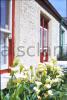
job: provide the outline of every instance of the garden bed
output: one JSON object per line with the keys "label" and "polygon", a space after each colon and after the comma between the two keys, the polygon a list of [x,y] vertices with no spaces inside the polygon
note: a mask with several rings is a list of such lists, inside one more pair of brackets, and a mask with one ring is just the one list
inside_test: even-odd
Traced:
{"label": "garden bed", "polygon": [[[3,90],[1,90],[1,100],[67,100],[67,81],[64,75],[63,70],[63,69],[57,66],[56,61],[57,60],[52,59],[51,62],[50,62],[46,64],[42,64],[40,63],[35,71],[34,72],[34,67],[30,66],[30,68],[29,69],[25,69],[25,68],[21,63],[20,64],[18,60],[15,60],[13,66],[15,66],[13,67],[18,66],[19,69],[15,68],[14,70],[13,68],[10,74],[11,78],[10,77],[9,81],[7,85],[7,88]],[[18,78],[16,75],[19,73],[20,75],[18,76],[22,76]]]}

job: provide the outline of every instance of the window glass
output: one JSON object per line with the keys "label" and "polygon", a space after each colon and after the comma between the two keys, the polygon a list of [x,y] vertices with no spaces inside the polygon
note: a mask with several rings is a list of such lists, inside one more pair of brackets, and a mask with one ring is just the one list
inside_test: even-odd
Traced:
{"label": "window glass", "polygon": [[6,28],[8,25],[9,13],[9,0],[0,0],[1,6],[0,5],[1,15],[1,23],[0,27],[2,28]]}
{"label": "window glass", "polygon": [[5,28],[6,22],[6,0],[1,0],[1,27]]}
{"label": "window glass", "polygon": [[[42,50],[43,43],[42,42],[44,38],[44,47],[45,48],[47,48],[47,29],[42,27],[40,27],[40,47]],[[43,36],[43,30],[44,32],[44,37]]]}
{"label": "window glass", "polygon": [[3,68],[4,64],[6,68],[8,56],[8,44],[7,40],[8,42],[8,38],[7,34],[5,34],[1,32],[0,37],[0,57],[1,61],[0,62]]}
{"label": "window glass", "polygon": [[40,27],[40,47],[42,50],[42,35],[43,31],[42,27]]}
{"label": "window glass", "polygon": [[[10,23],[10,19],[12,19],[12,18],[9,18],[13,16],[10,16],[11,14],[10,14],[10,11],[11,13],[13,12],[11,11],[12,8],[11,8],[11,5],[10,5],[12,0],[0,0],[0,12],[1,12],[1,16],[0,16],[0,28],[4,29],[5,31],[0,30],[0,65],[1,65],[1,69],[7,69],[8,68],[8,35],[9,33],[7,33],[7,30],[9,30],[10,27],[10,24],[12,24],[12,23]],[[6,30],[7,29],[7,30]]]}
{"label": "window glass", "polygon": [[62,28],[61,33],[61,46],[65,45],[64,44],[64,30]]}
{"label": "window glass", "polygon": [[44,28],[44,48],[47,48],[47,29]]}

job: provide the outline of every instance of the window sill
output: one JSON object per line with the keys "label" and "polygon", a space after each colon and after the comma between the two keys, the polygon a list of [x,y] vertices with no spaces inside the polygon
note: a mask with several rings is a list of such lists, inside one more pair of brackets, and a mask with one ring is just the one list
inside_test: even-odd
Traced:
{"label": "window sill", "polygon": [[11,69],[3,69],[5,70],[0,70],[0,74],[9,73],[11,72]]}

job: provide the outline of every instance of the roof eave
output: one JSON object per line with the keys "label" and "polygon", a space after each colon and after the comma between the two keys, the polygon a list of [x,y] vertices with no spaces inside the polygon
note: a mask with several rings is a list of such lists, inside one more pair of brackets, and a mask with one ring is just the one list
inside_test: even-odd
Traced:
{"label": "roof eave", "polygon": [[[63,18],[53,6],[48,0],[34,0],[37,1],[39,4],[40,5],[45,9],[53,16],[61,23],[61,22]],[[67,29],[67,24],[66,26],[65,21],[63,24],[66,29]]]}

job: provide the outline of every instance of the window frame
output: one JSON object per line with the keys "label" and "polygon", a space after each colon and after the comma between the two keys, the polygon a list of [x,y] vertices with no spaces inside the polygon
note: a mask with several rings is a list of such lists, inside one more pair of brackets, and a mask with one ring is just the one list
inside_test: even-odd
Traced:
{"label": "window frame", "polygon": [[[48,61],[48,26],[49,20],[50,20],[48,16],[46,16],[42,11],[40,14],[40,25],[43,29],[42,36],[42,50],[40,47],[40,62],[43,62],[41,63],[46,62]],[[43,46],[45,46],[44,39],[45,39],[44,36],[44,29],[47,30],[46,45],[46,47]],[[40,39],[40,41],[41,41],[41,40]]]}
{"label": "window frame", "polygon": [[[6,45],[8,48],[9,49],[8,45],[9,47],[9,38],[12,38],[12,0],[10,0],[9,3],[8,7],[9,6],[8,16],[9,20],[8,18],[8,24],[5,28],[1,27],[0,29],[0,33],[6,35],[7,35],[7,39],[5,36],[6,40]],[[6,63],[7,64],[2,64],[0,70],[3,70],[8,69],[8,60],[9,56],[8,58],[9,55],[7,55],[6,60],[7,58]],[[3,43],[3,45],[4,45],[4,44]],[[2,49],[2,48],[1,47],[1,49]],[[1,57],[0,56],[0,58],[1,58]],[[1,62],[0,61],[0,63],[1,63]]]}

